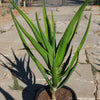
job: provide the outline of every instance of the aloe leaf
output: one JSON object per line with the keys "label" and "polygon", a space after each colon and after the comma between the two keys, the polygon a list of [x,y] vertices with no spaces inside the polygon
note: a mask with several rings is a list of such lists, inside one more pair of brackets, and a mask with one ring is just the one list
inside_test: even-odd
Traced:
{"label": "aloe leaf", "polygon": [[52,44],[52,31],[50,22],[48,17],[47,15],[47,20],[48,32],[49,39],[51,46]]}
{"label": "aloe leaf", "polygon": [[42,56],[48,65],[48,61],[47,54],[48,54],[47,51],[42,48],[41,45],[39,45],[33,37],[22,27],[14,16],[12,13],[12,15],[16,21],[16,22],[22,31],[32,44],[35,48]]}
{"label": "aloe leaf", "polygon": [[[18,27],[18,23],[15,21],[17,21],[15,17],[11,11],[11,14],[16,27],[20,37],[25,48],[25,49],[29,49],[34,58],[35,58],[32,52],[31,51],[31,50],[28,46],[28,45],[25,40],[21,33],[20,29]],[[47,71],[49,70],[45,69],[47,73]],[[49,74],[51,73],[49,72],[48,72]]]}
{"label": "aloe leaf", "polygon": [[28,23],[34,34],[36,39],[37,39],[38,42],[42,44],[42,40],[40,34],[38,30],[31,20],[18,8],[13,2],[12,0],[9,0],[10,2],[17,10],[26,21]]}
{"label": "aloe leaf", "polygon": [[[51,88],[52,89],[53,89],[52,85],[47,75],[47,74],[51,75],[51,72],[44,68],[34,56],[34,54],[33,56],[31,52],[28,47],[27,49],[26,47],[26,50],[30,56],[37,66],[40,71],[47,82]],[[24,45],[25,47],[25,44]]]}
{"label": "aloe leaf", "polygon": [[70,51],[70,53],[67,59],[64,64],[61,65],[58,72],[58,76],[59,78],[58,79],[59,83],[61,81],[63,77],[59,77],[60,76],[64,76],[62,75],[66,72],[64,71],[69,67],[67,67],[71,58],[72,50],[73,46]]}
{"label": "aloe leaf", "polygon": [[36,19],[39,31],[40,31],[40,34],[43,41],[43,45],[46,50],[45,40],[44,42],[43,36],[45,39],[43,31],[40,25],[37,13],[36,11]]}
{"label": "aloe leaf", "polygon": [[75,53],[69,66],[67,70],[64,74],[64,75],[61,76],[64,77],[67,75],[68,75],[68,74],[72,67],[78,55],[78,54],[80,51],[86,39],[88,31],[89,31],[89,29],[91,21],[91,14],[90,16],[87,28],[85,33],[77,49]]}
{"label": "aloe leaf", "polygon": [[74,33],[73,30],[74,26],[76,22],[82,14],[86,5],[88,4],[89,0],[85,0],[87,1],[82,5],[73,18],[65,31],[65,32],[58,45],[57,50],[55,61],[55,66],[58,67],[60,66],[65,56],[66,52],[66,47],[68,46],[69,42],[72,38]]}
{"label": "aloe leaf", "polygon": [[75,34],[76,33],[80,22],[82,17],[82,14],[81,14],[75,26],[74,33]]}
{"label": "aloe leaf", "polygon": [[58,71],[57,67],[54,67],[53,65],[52,72],[52,82],[54,87],[57,87],[58,83]]}
{"label": "aloe leaf", "polygon": [[42,38],[48,52],[52,52],[53,50],[50,44],[44,34],[41,28],[37,14],[36,12],[36,18],[38,27]]}
{"label": "aloe leaf", "polygon": [[50,70],[53,65],[53,50],[49,42],[45,36],[41,28],[37,14],[36,12],[36,14],[37,24],[40,31],[41,36],[45,45],[46,49],[48,52],[48,58],[50,62],[50,65],[51,67],[48,66]]}
{"label": "aloe leaf", "polygon": [[45,31],[46,36],[47,40],[49,40],[50,43],[52,39],[52,34],[51,25],[46,12],[45,4],[45,0],[43,0],[43,13],[44,19]]}
{"label": "aloe leaf", "polygon": [[53,11],[51,12],[52,18],[52,23],[53,33],[52,40],[53,54],[53,62],[52,75],[52,82],[54,87],[57,87],[58,83],[58,71],[57,67],[54,66],[55,54],[56,42],[56,38],[55,33],[56,35],[56,29],[54,23]]}
{"label": "aloe leaf", "polygon": [[53,11],[51,12],[52,18],[52,22],[53,32],[53,36],[52,45],[54,52],[54,56],[55,54],[56,42],[56,35],[55,37],[56,32],[55,23],[54,22]]}
{"label": "aloe leaf", "polygon": [[[67,66],[71,57],[72,51],[72,47],[68,58],[61,69],[59,73],[63,73],[63,72]],[[82,15],[81,15],[78,20],[74,28],[74,33],[72,37],[73,38],[75,34],[77,31],[81,18]],[[71,40],[72,40],[73,39],[71,39]],[[70,40],[70,42],[71,42],[71,41]],[[68,47],[69,47],[69,46],[68,45]],[[60,68],[59,67],[59,69],[60,69]]]}
{"label": "aloe leaf", "polygon": [[29,49],[26,49],[26,50],[30,56],[37,66],[40,71],[47,82],[52,89],[53,89],[52,85],[47,75],[47,74],[51,75],[51,72],[45,69],[39,62],[31,53]]}
{"label": "aloe leaf", "polygon": [[63,65],[62,67],[61,65],[61,69],[59,68],[60,69],[59,74],[61,74],[62,75],[67,67],[67,65],[68,65],[71,58],[73,46],[72,45],[72,49],[71,47],[70,53],[67,59]]}
{"label": "aloe leaf", "polygon": [[[71,69],[69,70],[67,75],[60,84],[59,83],[58,89],[62,87],[68,80],[72,74],[76,67],[78,63],[79,55],[77,51],[78,56],[77,54],[77,59],[75,63]],[[62,77],[62,76],[61,75],[61,77]]]}
{"label": "aloe leaf", "polygon": [[47,22],[47,18],[45,6],[45,0],[43,0],[43,15],[44,19],[45,31],[46,36],[47,40],[49,40],[48,29]]}
{"label": "aloe leaf", "polygon": [[[73,45],[72,48],[71,48],[69,56],[63,66],[60,71],[60,73],[64,73],[63,72],[66,68],[69,62],[71,57]],[[81,15],[78,20],[76,24],[74,29],[74,33],[72,39],[77,31],[81,18],[82,15]],[[71,41],[70,40],[70,42],[71,42]]]}
{"label": "aloe leaf", "polygon": [[18,32],[24,46],[27,52],[32,59],[35,63],[42,74],[46,80],[48,84],[49,84],[52,89],[53,89],[51,82],[49,81],[46,71],[48,70],[45,70],[45,69],[41,64],[35,57],[29,48],[28,45],[25,40],[21,33],[21,32],[17,25],[15,18],[11,12],[12,17]]}

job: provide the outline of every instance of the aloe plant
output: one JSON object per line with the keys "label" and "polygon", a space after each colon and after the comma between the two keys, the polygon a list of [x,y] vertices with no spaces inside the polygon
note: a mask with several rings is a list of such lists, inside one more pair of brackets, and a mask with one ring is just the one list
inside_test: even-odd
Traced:
{"label": "aloe plant", "polygon": [[[12,17],[18,32],[24,46],[27,52],[32,59],[33,60],[40,71],[50,87],[52,91],[51,90],[52,96],[52,100],[56,100],[56,96],[55,95],[56,91],[62,87],[68,80],[72,74],[76,67],[78,62],[79,57],[79,53],[85,41],[87,34],[89,30],[91,20],[91,16],[90,14],[89,20],[86,31],[83,36],[81,41],[73,57],[71,58],[73,48],[74,47],[70,46],[72,39],[73,41],[74,36],[76,33],[82,16],[84,9],[88,3],[89,1],[90,0],[86,0],[76,13],[70,22],[63,35],[61,39],[58,44],[57,46],[56,43],[56,28],[54,22],[53,11],[51,11],[52,20],[52,24],[51,24],[46,12],[45,4],[45,0],[43,0],[43,15],[44,19],[45,33],[43,31],[40,25],[37,13],[36,14],[36,18],[38,29],[34,24],[19,8],[10,0],[11,3],[17,10],[22,16],[28,24],[32,30],[35,37],[35,38],[30,35],[23,27],[18,21],[14,15],[12,11],[11,13]],[[48,67],[45,67],[40,63],[32,52],[23,36],[23,33],[31,43],[33,46],[39,53],[43,58],[47,66]],[[52,80],[52,81],[49,80],[48,75],[51,76]],[[64,60],[66,55],[68,55],[68,59]],[[69,49],[70,47],[70,53],[68,53]]]}

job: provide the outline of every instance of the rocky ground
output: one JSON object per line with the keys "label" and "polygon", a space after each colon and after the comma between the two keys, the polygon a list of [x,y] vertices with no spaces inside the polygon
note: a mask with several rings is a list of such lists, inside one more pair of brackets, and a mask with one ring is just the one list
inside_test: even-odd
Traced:
{"label": "rocky ground", "polygon": [[[3,24],[0,23],[0,100],[26,100],[28,99],[33,100],[35,93],[35,91],[41,87],[41,85],[47,84],[46,83],[40,72],[38,70],[33,62],[27,54],[23,48],[23,46],[21,42],[15,27],[12,21],[8,19],[7,23]],[[73,39],[72,43],[74,47],[73,51],[73,55],[79,43],[84,33],[88,23],[89,16],[92,12],[92,20],[90,29],[85,43],[80,53],[80,57],[78,65],[68,82],[65,84],[70,87],[76,92],[78,99],[79,100],[99,100],[100,98],[100,47],[100,7],[98,6],[87,6],[84,12],[81,23],[80,24],[79,29],[76,35],[74,41]],[[56,24],[57,32],[56,36],[57,40],[57,44],[58,43],[64,32],[68,24],[77,10],[78,10],[79,6],[75,6],[71,6],[51,7],[47,7],[47,12],[50,19],[51,19],[51,11],[52,9],[54,13],[54,17]],[[44,31],[43,22],[42,7],[35,7],[35,9],[30,11],[26,13],[32,21],[36,24],[35,13],[37,10],[39,17],[39,19],[43,29]],[[32,34],[31,30],[27,25],[22,18],[22,17],[17,15],[17,18],[19,21],[30,34]],[[45,64],[43,60],[35,50],[34,51],[34,52],[41,63]],[[31,46],[29,41],[27,41],[30,46]],[[13,70],[13,74],[11,70],[11,68]],[[2,20],[4,20],[3,17]]]}

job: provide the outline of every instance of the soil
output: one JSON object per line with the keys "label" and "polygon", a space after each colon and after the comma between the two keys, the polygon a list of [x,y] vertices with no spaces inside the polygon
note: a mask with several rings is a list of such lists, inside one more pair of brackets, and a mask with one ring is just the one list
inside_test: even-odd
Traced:
{"label": "soil", "polygon": [[[3,17],[2,14],[3,13],[5,8],[8,4],[9,3],[5,3],[1,5],[3,6],[1,7],[0,8],[0,26],[1,26],[12,21],[12,18],[10,13],[6,13]],[[36,7],[20,7],[21,10],[26,14],[30,13],[32,10],[36,9]],[[17,10],[15,9],[12,10],[15,16],[19,16],[19,14]]]}
{"label": "soil", "polygon": [[[11,22],[12,20],[11,14],[10,13],[6,13],[3,17],[2,14],[3,13],[5,8],[10,4],[8,3],[2,3],[2,8],[0,5],[0,26],[5,25],[7,23]],[[32,10],[36,9],[36,7],[18,7],[26,14],[30,13]],[[14,9],[12,10],[15,16],[19,16],[19,13],[15,10],[17,9]],[[100,8],[100,6],[89,6],[95,8]],[[99,15],[99,14],[98,13],[98,15]]]}
{"label": "soil", "polygon": [[[64,88],[59,89],[56,93],[56,99],[59,100],[73,100],[74,95],[73,95],[71,90]],[[39,95],[37,100],[52,100],[50,99],[51,95],[50,90],[48,89],[46,89],[42,91]]]}

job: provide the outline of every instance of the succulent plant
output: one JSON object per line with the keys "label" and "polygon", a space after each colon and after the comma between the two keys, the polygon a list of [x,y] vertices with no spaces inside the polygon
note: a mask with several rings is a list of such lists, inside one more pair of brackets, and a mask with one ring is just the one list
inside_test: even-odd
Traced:
{"label": "succulent plant", "polygon": [[[12,11],[11,13],[12,17],[18,32],[24,46],[27,52],[32,59],[35,63],[37,67],[40,71],[50,87],[52,91],[51,90],[52,96],[52,100],[56,100],[56,96],[55,95],[56,91],[62,87],[68,80],[72,74],[76,67],[78,62],[79,57],[79,53],[84,43],[87,36],[87,34],[89,30],[91,19],[91,14],[90,16],[87,28],[77,49],[73,57],[71,58],[73,47],[74,46],[70,46],[75,34],[76,34],[80,21],[81,20],[84,9],[88,3],[89,1],[90,0],[86,0],[85,2],[79,9],[74,16],[70,22],[63,35],[61,39],[58,44],[57,46],[56,41],[56,28],[54,22],[53,11],[51,11],[52,20],[52,24],[51,24],[46,12],[45,4],[45,0],[43,0],[43,15],[44,19],[45,33],[43,31],[40,25],[37,13],[36,14],[36,18],[38,29],[34,24],[19,8],[10,0],[9,0],[11,3],[17,10],[22,16],[28,24],[29,26],[32,30],[35,37],[35,38],[30,35],[23,27],[18,21],[14,15]],[[24,34],[31,43],[36,50],[37,50],[44,60],[47,66],[45,67],[40,63],[32,52],[32,51],[29,47],[23,35]],[[64,60],[66,55],[68,55],[68,59]],[[49,80],[48,75],[52,78],[52,81]],[[68,53],[68,52],[70,48],[70,53]]]}

